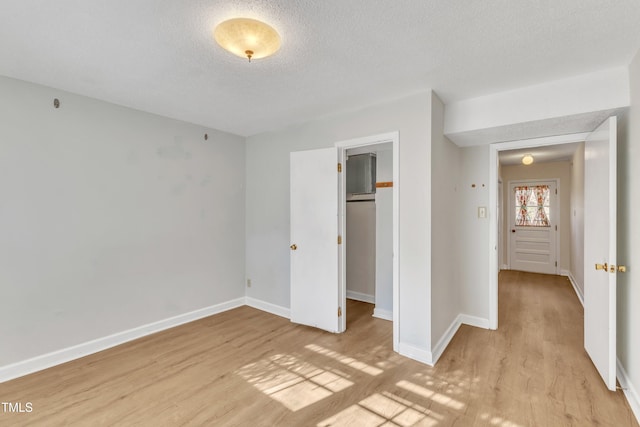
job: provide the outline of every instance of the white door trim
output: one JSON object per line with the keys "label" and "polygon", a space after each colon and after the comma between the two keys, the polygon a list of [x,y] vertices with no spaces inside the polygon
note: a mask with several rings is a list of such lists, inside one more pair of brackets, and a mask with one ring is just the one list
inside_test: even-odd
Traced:
{"label": "white door trim", "polygon": [[498,273],[499,269],[498,260],[498,222],[497,207],[498,167],[498,154],[500,151],[524,148],[529,148],[570,143],[581,142],[585,141],[589,133],[578,133],[572,134],[521,140],[491,144],[489,147],[490,151],[489,156],[489,205],[490,209],[489,234],[489,292],[488,296],[489,300],[489,329],[498,329]]}
{"label": "white door trim", "polygon": [[[555,270],[555,274],[558,275],[560,271],[561,259],[560,246],[561,220],[561,204],[560,199],[561,195],[560,184],[560,178],[551,178],[547,179],[524,179],[508,180],[507,187],[509,190],[509,196],[507,202],[509,209],[513,209],[512,198],[513,194],[511,192],[512,185],[521,183],[524,184],[548,182],[553,182],[555,185],[555,189],[557,192],[555,196],[554,214],[551,218],[555,218],[550,226],[556,226],[555,235],[555,257],[556,263]],[[512,269],[511,249],[511,235],[508,234],[507,243],[507,265],[509,269]],[[513,227],[512,220],[513,211],[510,211],[506,219],[509,229]],[[504,210],[500,213],[504,214]]]}
{"label": "white door trim", "polygon": [[[392,142],[393,155],[393,185],[392,189],[393,205],[393,286],[393,350],[399,352],[399,313],[400,309],[399,302],[400,285],[399,280],[399,196],[399,131],[391,132],[336,142],[335,145],[338,149],[339,161],[344,164],[347,150],[355,148]],[[346,330],[346,272],[345,267],[346,252],[343,244],[340,248],[339,263],[339,293],[342,303],[343,315],[340,321],[342,330]],[[341,236],[346,236],[346,174],[343,173],[340,180],[339,197],[339,232]]]}

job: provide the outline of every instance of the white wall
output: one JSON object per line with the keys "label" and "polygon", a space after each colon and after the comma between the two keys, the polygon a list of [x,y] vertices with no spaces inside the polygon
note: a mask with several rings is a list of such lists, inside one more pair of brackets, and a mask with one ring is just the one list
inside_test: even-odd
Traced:
{"label": "white wall", "polygon": [[[460,182],[459,187],[461,200],[459,222],[460,244],[459,248],[460,264],[459,270],[460,276],[461,309],[463,314],[489,320],[489,286],[488,282],[489,272],[489,221],[493,219],[491,213],[494,209],[489,209],[489,146],[484,146],[461,148]],[[477,211],[479,207],[487,207],[487,218],[478,218]]]}
{"label": "white wall", "polygon": [[[514,124],[533,123],[543,120],[569,116],[576,116],[585,113],[629,106],[629,96],[628,71],[624,66],[592,73],[488,95],[454,102],[447,105],[445,119],[445,135],[452,135],[485,129],[498,128]],[[571,125],[570,121],[564,120],[558,123],[551,121],[545,126],[556,126]],[[518,139],[531,138],[544,135],[520,135]],[[527,127],[517,129],[521,132],[527,132]],[[572,133],[569,129],[565,133]],[[479,139],[475,144],[481,143]],[[578,132],[583,130],[572,130]]]}
{"label": "white wall", "polygon": [[535,163],[529,166],[521,165],[506,165],[501,168],[503,183],[504,218],[503,227],[503,258],[499,265],[507,264],[508,254],[508,240],[511,235],[509,222],[512,209],[509,181],[532,179],[560,179],[558,188],[559,198],[560,219],[558,223],[559,230],[558,237],[560,241],[559,266],[561,270],[569,271],[571,264],[571,237],[570,206],[572,182],[572,167],[570,161],[561,161],[557,162]]}
{"label": "white wall", "polygon": [[[393,305],[393,187],[388,187],[377,188],[376,197],[376,272],[375,295],[375,312],[388,317],[392,315]],[[393,153],[391,149],[377,151],[377,182],[393,182]]]}
{"label": "white wall", "polygon": [[[24,82],[0,77],[0,295],[0,366],[16,362],[236,298],[244,295],[244,141],[240,137]],[[61,108],[53,109],[53,98],[60,98]]]}
{"label": "white wall", "polygon": [[432,246],[431,263],[433,267],[431,272],[432,290],[432,346],[435,346],[461,312],[460,277],[460,256],[461,236],[459,232],[460,226],[460,194],[458,190],[460,174],[461,150],[443,135],[444,115],[444,105],[435,95],[432,99],[432,203],[431,207],[432,217]]}
{"label": "white wall", "polygon": [[582,143],[574,153],[572,161],[572,170],[570,212],[571,234],[571,259],[569,271],[573,277],[574,282],[582,297],[584,294],[584,143]]}
{"label": "white wall", "polygon": [[352,112],[329,117],[279,131],[253,136],[247,139],[246,165],[247,169],[246,214],[246,274],[252,281],[252,287],[247,290],[247,296],[283,307],[290,307],[289,255],[289,152],[333,146],[339,141],[399,130],[400,140],[400,175],[398,187],[400,202],[399,234],[400,316],[400,352],[419,358],[428,358],[430,345],[430,254],[431,149],[430,144],[431,92],[426,92],[395,101]]}
{"label": "white wall", "polygon": [[342,243],[346,245],[346,289],[348,298],[371,303],[375,302],[376,276],[376,201],[370,201],[346,202],[346,240]]}
{"label": "white wall", "polygon": [[631,103],[629,114],[619,125],[620,130],[618,152],[618,263],[629,267],[626,274],[618,274],[617,322],[618,328],[617,342],[618,358],[631,384],[625,384],[629,389],[626,393],[635,411],[636,417],[640,418],[640,311],[638,307],[640,300],[640,224],[638,220],[638,212],[640,212],[640,134],[640,51],[635,56],[629,68]]}

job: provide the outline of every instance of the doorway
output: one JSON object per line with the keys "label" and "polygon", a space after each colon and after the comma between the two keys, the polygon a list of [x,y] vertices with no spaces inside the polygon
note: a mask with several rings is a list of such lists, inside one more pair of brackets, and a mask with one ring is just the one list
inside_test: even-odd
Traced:
{"label": "doorway", "polygon": [[[573,158],[583,162],[583,178],[584,186],[582,190],[584,218],[583,225],[583,264],[584,280],[582,284],[584,291],[584,330],[584,347],[608,388],[612,390],[616,390],[616,273],[625,271],[624,267],[616,266],[616,205],[617,183],[616,168],[617,118],[613,116],[602,122],[593,132],[494,144],[490,146],[490,188],[489,195],[492,206],[495,202],[499,168],[498,153],[504,150],[567,144],[571,142],[584,142],[584,154]],[[498,273],[496,220],[490,224],[490,258],[489,307],[490,327],[497,330],[497,279]],[[587,268],[588,264],[595,265],[595,270]]]}
{"label": "doorway", "polygon": [[[501,168],[500,157],[501,152],[513,150],[514,152],[542,147],[561,146],[567,146],[581,143],[587,139],[589,133],[573,134],[500,143],[490,145],[489,197],[491,206],[498,206],[498,182]],[[498,326],[498,274],[500,267],[509,266],[503,259],[498,259],[499,247],[508,247],[507,242],[511,237],[503,234],[502,239],[498,242],[498,217],[489,223],[489,235],[491,251],[489,253],[489,327],[496,330]],[[504,203],[509,204],[510,198],[505,198]],[[509,225],[509,218],[505,216],[504,220]],[[504,185],[505,189],[510,189],[509,185]],[[510,227],[508,235],[513,234]],[[515,211],[515,200],[514,202],[514,213]]]}
{"label": "doorway", "polygon": [[[393,321],[393,348],[397,353],[399,345],[399,267],[398,263],[399,243],[399,197],[398,193],[399,175],[399,132],[393,132],[337,142],[339,163],[346,164],[347,156],[375,153],[377,157],[378,170],[376,188],[376,199],[375,280],[373,296],[375,307],[373,313],[374,317]],[[341,305],[346,308],[346,297],[355,295],[347,292],[347,248],[349,244],[349,231],[347,217],[347,174],[342,172],[339,187],[339,227],[340,235],[346,237],[339,250],[339,284]],[[346,310],[341,319],[343,331],[346,327],[347,314]]]}
{"label": "doorway", "polygon": [[334,147],[290,153],[290,263],[291,273],[290,318],[292,322],[311,326],[337,333],[346,331],[346,240],[346,173],[343,173],[347,150],[360,149],[371,151],[371,147],[390,143],[392,155],[392,178],[390,182],[392,205],[392,273],[392,290],[393,350],[399,352],[399,195],[397,189],[399,182],[399,132],[393,132],[335,143]]}
{"label": "doorway", "polygon": [[[370,304],[372,315],[382,319],[392,321],[393,305],[393,150],[392,143],[383,143],[346,150],[346,200],[345,237],[344,241],[346,254],[346,298]],[[351,320],[347,309],[347,321]]]}

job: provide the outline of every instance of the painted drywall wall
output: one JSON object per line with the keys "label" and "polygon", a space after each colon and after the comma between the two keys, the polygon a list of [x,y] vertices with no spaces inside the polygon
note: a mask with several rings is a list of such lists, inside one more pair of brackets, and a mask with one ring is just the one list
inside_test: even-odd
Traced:
{"label": "painted drywall wall", "polygon": [[438,267],[432,269],[431,277],[432,285],[432,346],[435,346],[461,312],[461,301],[459,276],[461,235],[459,233],[460,192],[458,192],[461,155],[461,149],[455,145],[443,135],[444,115],[444,104],[435,95],[432,99],[432,126],[431,130],[432,150],[432,202],[431,206],[432,218],[432,245],[431,264]]}
{"label": "painted drywall wall", "polygon": [[[459,265],[461,305],[462,313],[484,319],[489,319],[489,254],[487,250],[489,243],[489,221],[494,220],[489,209],[489,146],[484,146],[461,148],[461,158],[459,188],[461,200],[459,212]],[[487,207],[487,218],[478,218],[478,207]]]}
{"label": "painted drywall wall", "polygon": [[[244,296],[244,138],[20,81],[0,77],[0,237],[0,366],[13,363],[160,320]],[[59,98],[61,106],[55,110],[52,99]]]}
{"label": "painted drywall wall", "polygon": [[572,168],[570,204],[571,244],[571,259],[569,271],[575,284],[578,288],[580,295],[584,296],[584,142],[576,150],[572,159]]}
{"label": "painted drywall wall", "polygon": [[347,297],[353,299],[371,303],[375,303],[376,243],[376,201],[371,201],[346,202],[346,240],[342,243],[346,244],[346,283]]}
{"label": "painted drywall wall", "polygon": [[558,162],[534,163],[530,166],[518,165],[506,165],[502,167],[504,209],[503,210],[504,219],[503,226],[503,258],[500,262],[500,265],[508,264],[508,257],[509,239],[511,235],[510,224],[512,212],[511,198],[509,182],[514,181],[532,179],[559,179],[558,189],[560,216],[558,224],[559,252],[559,269],[569,271],[571,267],[571,209],[572,167],[570,161],[560,161]]}
{"label": "painted drywall wall", "polygon": [[[515,124],[532,123],[543,120],[571,116],[577,116],[583,113],[619,108],[629,106],[629,72],[625,66],[516,89],[451,103],[446,106],[445,123],[445,135],[465,134],[467,132],[501,127]],[[527,128],[521,128],[519,132],[525,132]],[[533,137],[542,135],[530,135],[526,137]],[[569,129],[564,133],[571,133]],[[546,127],[555,123],[551,122]]]}
{"label": "painted drywall wall", "polygon": [[[375,312],[388,317],[392,316],[393,308],[393,196],[393,187],[382,187],[377,189],[376,196],[376,266],[375,299]],[[377,182],[393,182],[393,153],[391,149],[377,151]]]}
{"label": "painted drywall wall", "polygon": [[619,126],[618,165],[618,231],[617,235],[618,249],[618,263],[629,267],[626,274],[618,274],[617,311],[617,346],[618,358],[630,381],[627,392],[637,417],[640,417],[640,311],[638,305],[640,298],[640,243],[640,224],[637,219],[640,211],[640,151],[640,52],[638,52],[629,67],[629,73],[631,104],[628,117],[624,117]]}
{"label": "painted drywall wall", "polygon": [[246,209],[246,274],[252,281],[252,287],[247,289],[247,296],[283,307],[290,307],[289,232],[289,152],[333,146],[339,141],[399,130],[400,139],[399,160],[401,166],[398,189],[400,200],[399,266],[400,282],[399,298],[400,312],[400,351],[406,353],[411,352],[417,358],[427,358],[430,344],[430,253],[431,149],[430,145],[431,91],[383,104],[326,118],[279,131],[257,135],[247,138],[246,166],[247,170]]}

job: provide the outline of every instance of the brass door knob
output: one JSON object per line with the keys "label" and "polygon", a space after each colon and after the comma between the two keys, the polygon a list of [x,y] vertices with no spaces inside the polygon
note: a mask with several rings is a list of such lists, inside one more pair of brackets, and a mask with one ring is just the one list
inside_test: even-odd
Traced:
{"label": "brass door knob", "polygon": [[602,264],[595,264],[595,269],[598,270],[604,270],[606,273],[608,270],[608,264],[606,263]]}
{"label": "brass door knob", "polygon": [[293,244],[290,246],[291,250],[295,250],[293,251],[297,250],[297,245],[295,244]]}
{"label": "brass door knob", "polygon": [[626,266],[622,265],[618,265],[617,267],[617,271],[621,273],[626,273]]}

